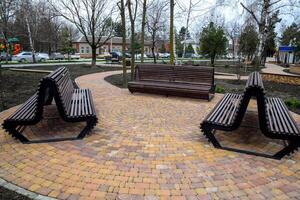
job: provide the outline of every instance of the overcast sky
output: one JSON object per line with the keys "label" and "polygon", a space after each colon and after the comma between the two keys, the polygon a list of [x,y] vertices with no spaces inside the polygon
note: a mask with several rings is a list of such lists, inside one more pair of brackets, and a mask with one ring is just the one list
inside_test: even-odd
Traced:
{"label": "overcast sky", "polygon": [[[242,24],[244,23],[246,15],[246,11],[242,7],[239,0],[231,0],[232,3],[225,6],[218,7],[214,10],[210,9],[216,5],[216,0],[201,0],[199,4],[195,7],[191,17],[190,30],[193,34],[194,33],[198,32],[202,27],[208,23],[211,18],[212,12],[219,21],[225,20],[225,24],[232,21],[238,21]],[[187,13],[183,11],[188,9],[189,4],[189,0],[175,0],[176,5],[175,6],[176,13],[175,24],[178,30],[181,26],[186,26]],[[293,11],[291,11],[294,15],[298,15],[298,18],[295,18],[289,14],[280,16],[282,19],[281,23],[278,23],[276,27],[276,31],[280,34],[283,26],[288,25],[296,21],[299,23],[299,15],[300,11],[299,6],[297,9],[295,6]],[[199,2],[199,0],[192,0],[193,4]],[[297,5],[300,6],[300,0],[293,0],[297,1]],[[287,9],[285,9],[284,12],[287,12]],[[246,4],[245,0],[242,1]]]}

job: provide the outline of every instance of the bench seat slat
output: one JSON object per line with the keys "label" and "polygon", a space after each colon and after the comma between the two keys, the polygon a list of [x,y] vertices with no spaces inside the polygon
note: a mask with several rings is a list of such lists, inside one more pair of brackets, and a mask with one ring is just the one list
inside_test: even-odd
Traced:
{"label": "bench seat slat", "polygon": [[95,113],[92,108],[92,99],[91,101],[92,96],[90,94],[89,90],[85,89],[76,89],[72,97],[72,102],[70,110],[71,110],[70,115],[70,117],[75,117],[77,116],[82,117],[95,114]]}
{"label": "bench seat slat", "polygon": [[206,121],[209,123],[215,124],[218,125],[229,126],[233,123],[235,118],[235,114],[240,105],[240,100],[241,102],[242,95],[236,94],[228,93],[224,95],[224,96],[220,102],[213,110],[209,115],[205,121]]}
{"label": "bench seat slat", "polygon": [[300,133],[295,123],[286,107],[280,98],[276,98],[272,97],[274,98],[267,98],[268,110],[269,128],[271,132],[282,135],[287,134],[294,135],[298,135],[300,138]]}
{"label": "bench seat slat", "polygon": [[32,96],[11,115],[7,120],[12,120],[16,121],[21,120],[29,120],[34,118],[35,117],[35,113],[37,101],[37,93],[36,93]]}

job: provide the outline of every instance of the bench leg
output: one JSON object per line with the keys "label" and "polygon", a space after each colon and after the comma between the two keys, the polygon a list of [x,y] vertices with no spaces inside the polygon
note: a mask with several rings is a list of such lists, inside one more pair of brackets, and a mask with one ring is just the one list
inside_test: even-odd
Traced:
{"label": "bench leg", "polygon": [[299,142],[295,141],[289,141],[289,144],[281,150],[272,156],[276,159],[280,159],[284,157],[286,155],[288,155],[292,153],[297,150],[299,146]]}
{"label": "bench leg", "polygon": [[[28,143],[29,141],[23,134],[22,136],[22,131],[18,131],[16,126],[12,126],[10,127],[5,129],[11,134],[11,135],[23,143]],[[22,130],[24,130],[23,128]]]}
{"label": "bench leg", "polygon": [[289,141],[289,144],[281,150],[273,155],[261,153],[250,151],[228,147],[221,146],[221,145],[216,138],[213,133],[213,131],[212,129],[205,126],[206,125],[201,125],[201,128],[204,134],[213,145],[216,148],[241,153],[258,156],[275,159],[279,159],[278,160],[282,158],[286,155],[288,155],[292,153],[297,150],[300,144],[300,141]]}
{"label": "bench leg", "polygon": [[93,119],[95,118],[91,119],[88,119],[86,123],[86,125],[79,135],[78,134],[77,139],[81,139],[85,137],[91,130],[96,125],[97,121],[97,119]]}
{"label": "bench leg", "polygon": [[203,133],[214,146],[216,148],[222,148],[220,144],[217,140],[212,131],[212,129],[205,126],[202,126],[202,129]]}

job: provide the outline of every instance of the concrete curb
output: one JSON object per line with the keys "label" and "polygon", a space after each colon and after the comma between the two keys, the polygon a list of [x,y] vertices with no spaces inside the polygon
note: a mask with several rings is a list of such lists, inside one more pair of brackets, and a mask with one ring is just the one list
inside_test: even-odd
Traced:
{"label": "concrete curb", "polygon": [[25,189],[18,186],[14,184],[10,183],[5,180],[1,178],[0,179],[0,186],[5,188],[11,191],[13,191],[17,193],[32,199],[35,200],[55,200],[57,199],[53,198],[38,194]]}

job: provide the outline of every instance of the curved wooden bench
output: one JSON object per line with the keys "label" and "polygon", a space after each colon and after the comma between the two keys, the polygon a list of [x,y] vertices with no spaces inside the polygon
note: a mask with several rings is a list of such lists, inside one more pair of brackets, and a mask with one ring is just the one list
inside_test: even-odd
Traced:
{"label": "curved wooden bench", "polygon": [[163,65],[145,64],[136,66],[135,80],[128,83],[128,88],[130,92],[139,92],[159,94],[166,95],[189,97],[196,98],[200,98],[209,100],[213,98],[215,89],[214,78],[214,68],[206,67],[185,66]]}
{"label": "curved wooden bench", "polygon": [[[226,93],[224,96],[215,107],[203,121],[200,126],[204,134],[214,146],[214,147],[238,152],[261,156],[278,159],[280,159],[286,155],[294,152],[300,145],[300,131],[284,103],[280,98],[271,98],[265,97],[265,93],[263,83],[260,75],[257,71],[250,74],[243,94],[238,94]],[[257,100],[258,113],[260,129],[265,136],[274,139],[286,140],[289,144],[278,152],[273,155],[264,154],[227,147],[223,147],[214,136],[215,130],[233,131],[239,128],[251,97],[255,97]]]}
{"label": "curved wooden bench", "polygon": [[[66,140],[81,139],[96,125],[97,121],[96,111],[94,107],[92,96],[90,90],[86,89],[76,89],[77,85],[74,86],[67,68],[61,67],[56,70],[45,77],[41,79],[38,91],[14,112],[11,116],[4,120],[3,127],[7,132],[24,143],[28,143],[49,142]],[[69,122],[80,122],[85,121],[86,125],[80,133],[76,137],[68,138],[60,138],[45,140],[31,141],[22,134],[22,132],[26,126],[37,124],[43,117],[43,113],[44,105],[48,105],[52,103],[53,97],[54,99],[59,113],[63,120]]]}

